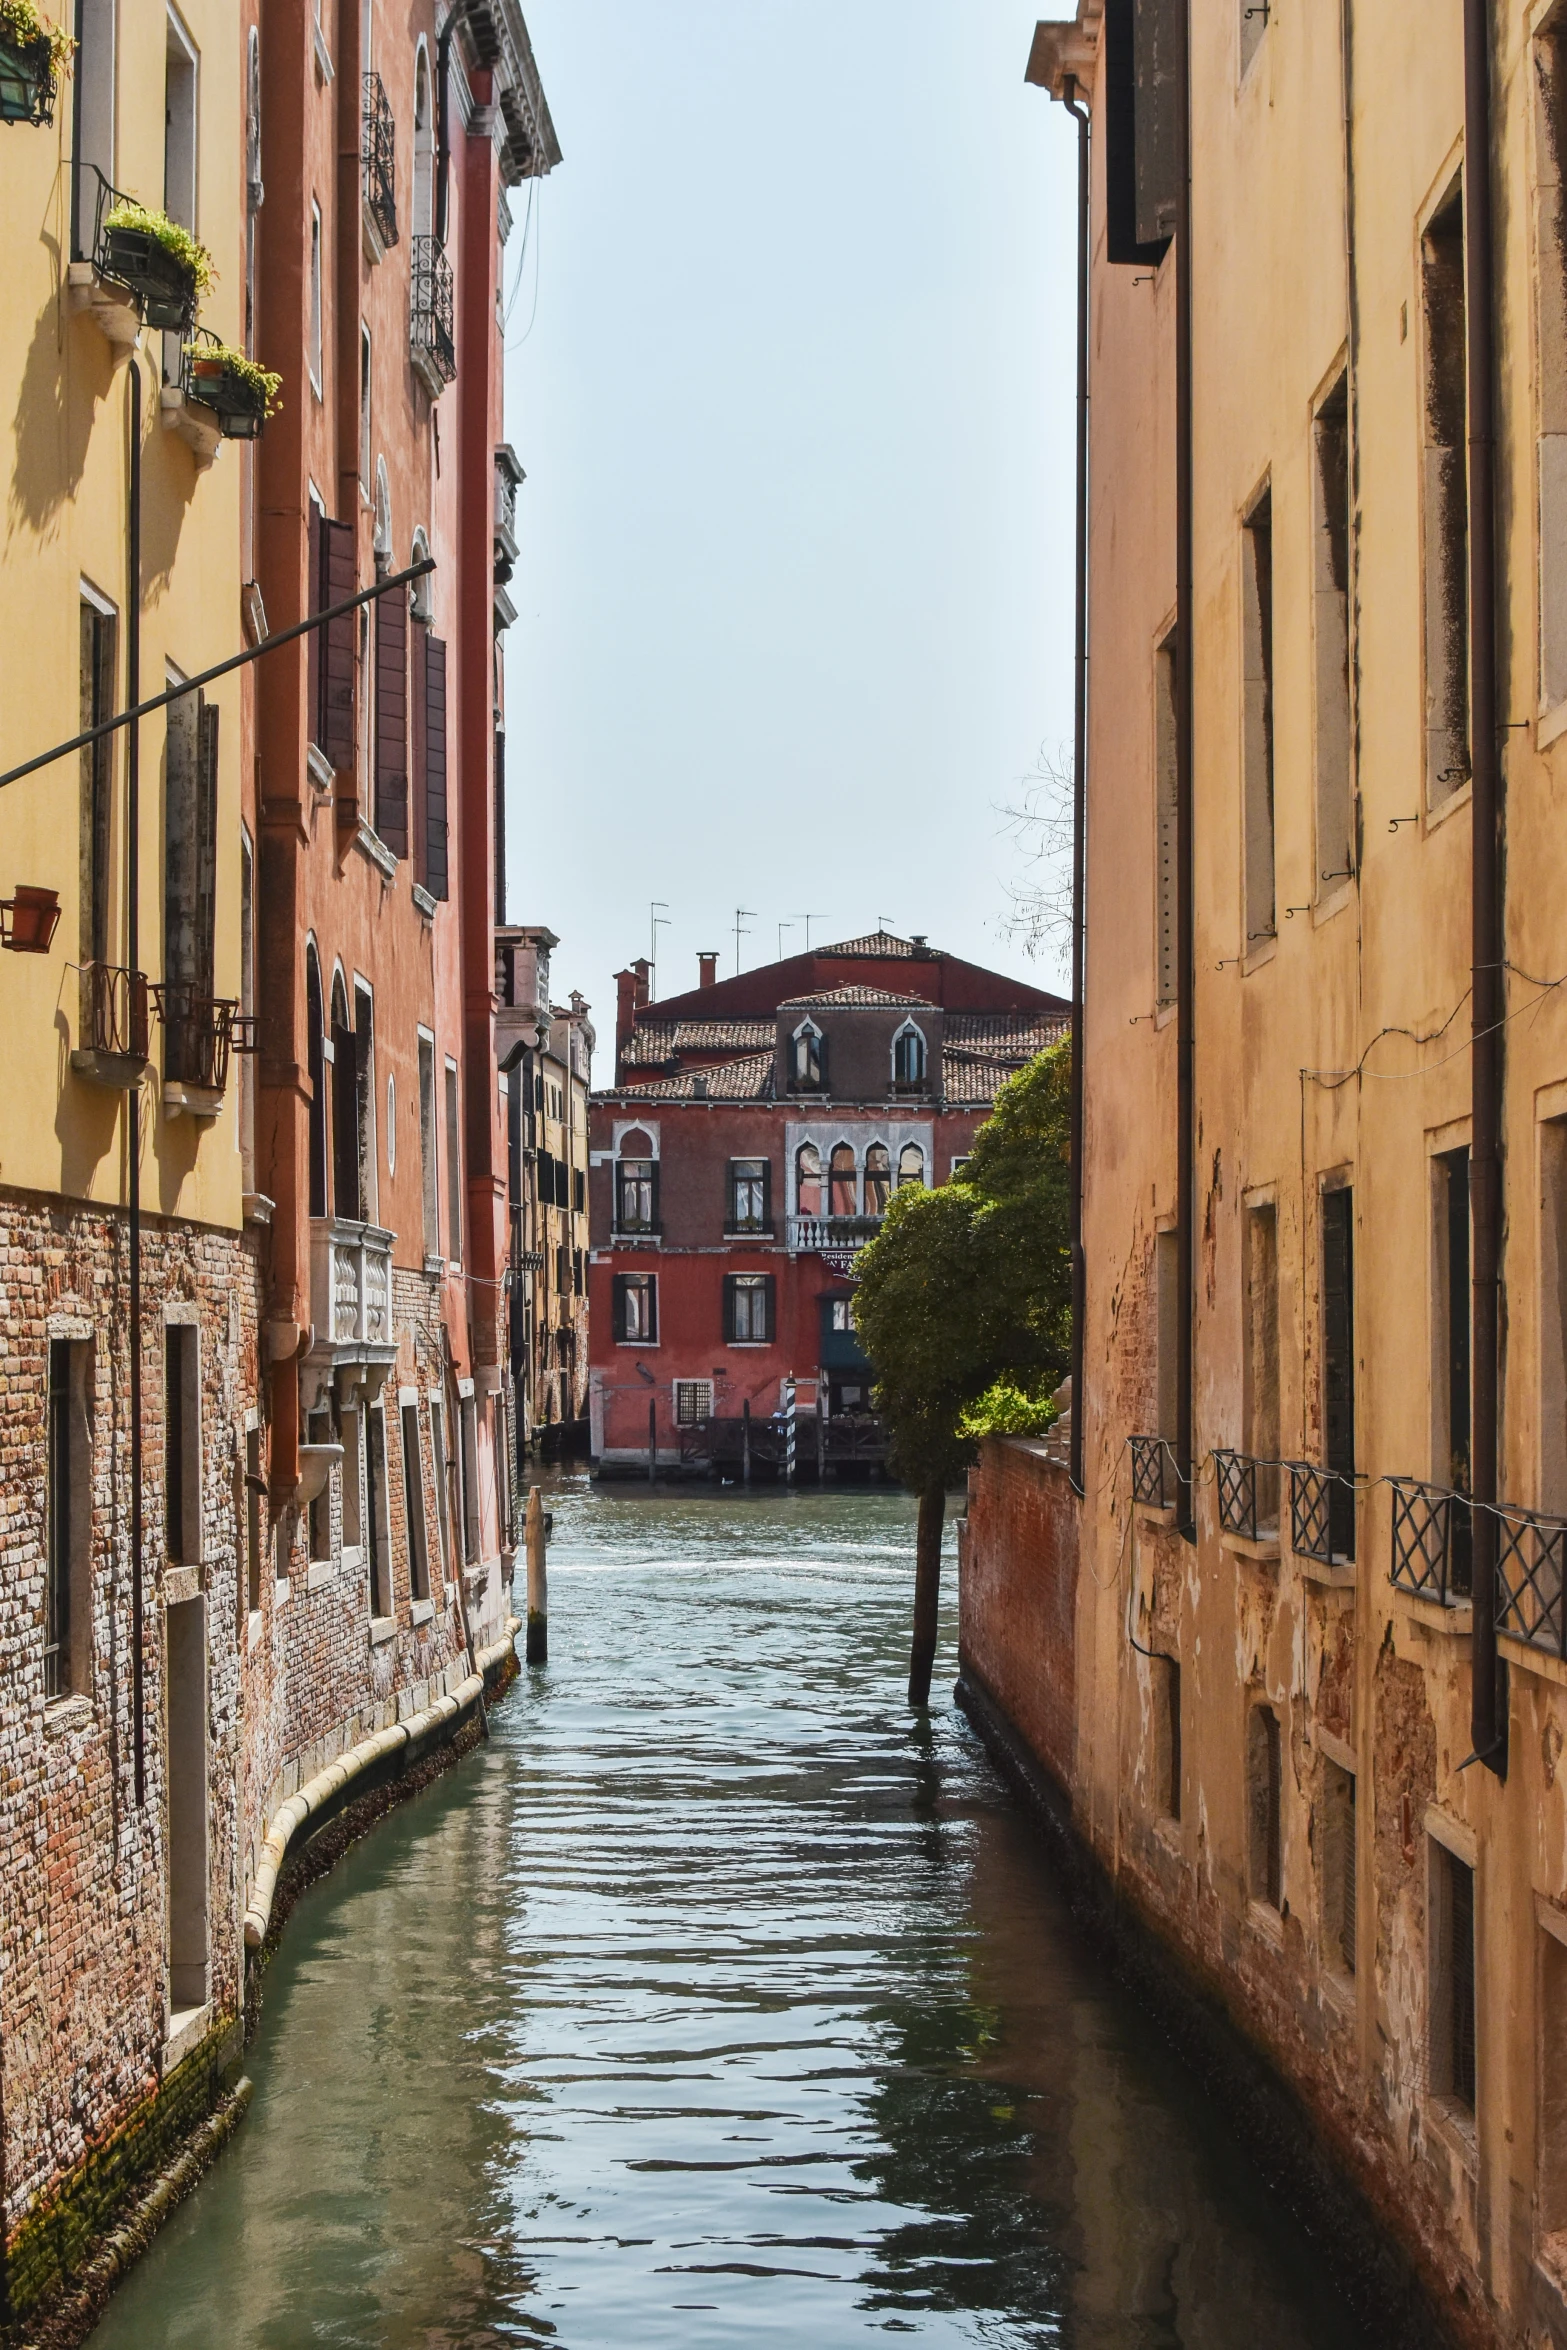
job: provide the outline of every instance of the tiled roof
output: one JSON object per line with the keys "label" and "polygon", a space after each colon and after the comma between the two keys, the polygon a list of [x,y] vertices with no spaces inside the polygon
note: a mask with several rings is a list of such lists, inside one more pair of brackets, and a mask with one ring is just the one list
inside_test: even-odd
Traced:
{"label": "tiled roof", "polygon": [[619,1089],[624,1097],[640,1101],[673,1101],[701,1099],[728,1101],[761,1100],[771,1098],[775,1055],[770,1050],[701,1069],[686,1071],[631,1088]]}
{"label": "tiled roof", "polygon": [[770,1018],[736,1018],[727,1020],[695,1020],[653,1021],[640,1023],[622,1050],[622,1062],[629,1065],[656,1063],[676,1052],[687,1050],[726,1050],[740,1052],[772,1046],[775,1026]]}
{"label": "tiled roof", "polygon": [[810,950],[817,955],[858,955],[912,958],[919,952],[912,942],[882,930],[830,946]]}
{"label": "tiled roof", "polygon": [[829,990],[789,999],[779,1007],[781,1011],[799,1008],[852,1005],[889,1007],[900,1006],[906,1009],[937,1010],[929,1000],[856,984],[848,984]]}
{"label": "tiled roof", "polygon": [[1065,1014],[1032,1012],[951,1013],[944,1022],[944,1041],[947,1049],[967,1047],[982,1054],[1032,1056],[1049,1047],[1067,1033],[1069,1022]]}
{"label": "tiled roof", "polygon": [[999,1088],[1025,1064],[1015,1060],[987,1060],[971,1053],[956,1055],[943,1053],[942,1080],[944,1097],[949,1106],[988,1106],[993,1104]]}

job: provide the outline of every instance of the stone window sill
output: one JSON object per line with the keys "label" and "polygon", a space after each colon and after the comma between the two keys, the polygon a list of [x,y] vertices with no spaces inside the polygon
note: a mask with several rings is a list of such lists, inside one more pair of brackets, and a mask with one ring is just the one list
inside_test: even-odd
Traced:
{"label": "stone window sill", "polygon": [[1174,1528],[1177,1515],[1174,1505],[1157,1505],[1149,1503],[1137,1503],[1133,1505],[1138,1523],[1153,1527]]}
{"label": "stone window sill", "polygon": [[416,1627],[431,1622],[435,1612],[433,1600],[425,1599],[412,1602],[410,1620]]}
{"label": "stone window sill", "polygon": [[1220,1530],[1220,1545],[1223,1550],[1258,1563],[1278,1565],[1280,1558],[1280,1541],[1276,1530],[1256,1539],[1228,1530]]}
{"label": "stone window sill", "polygon": [[46,1736],[52,1738],[91,1727],[94,1720],[94,1710],[90,1699],[82,1694],[70,1694],[47,1702],[44,1712],[44,1727]]}
{"label": "stone window sill", "polygon": [[354,833],[354,845],[389,883],[396,880],[397,859],[371,827],[361,819]]}
{"label": "stone window sill", "polygon": [[178,1605],[200,1597],[203,1587],[203,1570],[200,1564],[169,1564],[163,1570],[161,1580],[161,1595],[165,1606]]}
{"label": "stone window sill", "polygon": [[1330,1588],[1353,1590],[1357,1582],[1354,1562],[1335,1559],[1331,1564],[1316,1558],[1294,1553],[1296,1564],[1303,1580]]}
{"label": "stone window sill", "polygon": [[437,900],[421,885],[415,882],[411,889],[411,895],[416,908],[427,921],[433,922],[437,911]]}
{"label": "stone window sill", "polygon": [[1472,1631],[1473,1605],[1467,1600],[1445,1605],[1440,1600],[1394,1586],[1397,1597],[1404,1602],[1407,1611],[1406,1620],[1421,1634],[1427,1637],[1468,1641]]}
{"label": "stone window sill", "polygon": [[1281,1914],[1270,1905],[1254,1898],[1248,1901],[1247,1922],[1254,1932],[1276,1952],[1282,1953],[1284,1946],[1284,1923]]}
{"label": "stone window sill", "polygon": [[264,1615],[259,1609],[250,1611],[247,1622],[247,1648],[252,1654],[262,1639],[264,1627]]}
{"label": "stone window sill", "polygon": [[160,2053],[160,2073],[166,2079],[188,2053],[198,2045],[210,2026],[212,2011],[209,2003],[194,2009],[174,2011],[168,2017],[167,2036]]}
{"label": "stone window sill", "polygon": [[1471,2176],[1478,2177],[1478,2152],[1474,2114],[1451,2096],[1435,2095],[1427,2099],[1426,2113],[1434,2133]]}
{"label": "stone window sill", "polygon": [[371,1618],[368,1635],[369,1645],[373,1648],[381,1646],[395,1638],[397,1629],[396,1621],[392,1618]]}
{"label": "stone window sill", "polygon": [[288,1577],[277,1578],[274,1584],[274,1606],[280,1608],[290,1603],[292,1593],[292,1584]]}
{"label": "stone window sill", "polygon": [[313,1593],[332,1584],[337,1578],[338,1568],[332,1560],[310,1562],[306,1576],[306,1593]]}

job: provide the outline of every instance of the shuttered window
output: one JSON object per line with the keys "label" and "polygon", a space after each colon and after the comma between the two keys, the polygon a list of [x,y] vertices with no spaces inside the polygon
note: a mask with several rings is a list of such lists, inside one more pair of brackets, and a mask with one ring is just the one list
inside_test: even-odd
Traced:
{"label": "shuttered window", "polygon": [[1173,234],[1178,186],[1178,10],[1187,0],[1106,0],[1104,27],[1105,56],[1106,250],[1110,263],[1157,266]]}
{"label": "shuttered window", "polygon": [[[318,659],[318,702],[314,740],[335,770],[352,774],[355,763],[355,617],[350,611],[311,634],[322,639]],[[319,557],[312,610],[319,612],[356,594],[357,568],[353,527],[320,515],[317,525]]]}
{"label": "shuttered window", "polygon": [[1247,1721],[1247,1785],[1249,1824],[1248,1878],[1250,1894],[1254,1900],[1278,1911],[1282,1905],[1282,1830],[1281,1813],[1282,1779],[1280,1728],[1277,1716],[1267,1704],[1252,1706]]}
{"label": "shuttered window", "polygon": [[432,634],[426,622],[416,618],[413,633],[413,709],[412,803],[413,853],[418,879],[432,897],[444,901],[449,892],[446,700],[446,644]]}
{"label": "shuttered window", "polygon": [[395,590],[381,596],[375,604],[375,829],[384,843],[398,859],[409,854],[408,809],[407,603],[403,591]]}
{"label": "shuttered window", "polygon": [[[1322,1393],[1325,1466],[1346,1478],[1354,1476],[1355,1460],[1354,1304],[1353,1295],[1353,1191],[1347,1185],[1322,1195],[1323,1338],[1324,1342]],[[1336,1555],[1354,1559],[1354,1492],[1349,1485],[1335,1483],[1330,1493],[1331,1545]]]}

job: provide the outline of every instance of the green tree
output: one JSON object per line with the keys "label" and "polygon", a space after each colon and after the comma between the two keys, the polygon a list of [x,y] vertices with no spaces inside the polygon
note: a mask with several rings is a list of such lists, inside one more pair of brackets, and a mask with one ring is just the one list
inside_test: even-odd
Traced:
{"label": "green tree", "polygon": [[[890,1465],[919,1497],[909,1701],[926,1704],[934,1660],[946,1491],[972,1455],[970,1427],[987,1419],[981,1400],[1000,1388],[1036,1406],[1060,1380],[1070,1359],[1069,1138],[1069,1048],[1064,1043],[1042,1055],[1002,1087],[959,1178],[933,1190],[910,1186],[895,1193],[882,1230],[857,1260],[856,1326],[876,1373],[876,1402],[888,1429]],[[1016,1405],[996,1395],[998,1412],[1016,1417]]]}

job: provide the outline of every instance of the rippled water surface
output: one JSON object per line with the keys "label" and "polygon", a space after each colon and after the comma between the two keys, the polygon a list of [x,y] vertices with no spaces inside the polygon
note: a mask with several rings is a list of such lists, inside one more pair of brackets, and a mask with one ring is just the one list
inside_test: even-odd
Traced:
{"label": "rippled water surface", "polygon": [[913,1516],[890,1494],[684,1501],[569,1483],[555,1495],[550,1669],[527,1676],[495,1711],[493,1741],[376,1830],[296,1911],[266,1985],[251,2112],[228,2149],[125,2284],[93,2338],[94,2347],[400,2346],[798,2344],[821,2350],[887,2333],[938,2344],[1079,2345],[1084,2350],[1347,2350],[1359,2340],[1288,2221],[1262,2197],[1209,2111],[1074,1937],[1040,1850],[951,1702],[951,1616],[928,1723],[903,1707]]}

